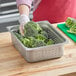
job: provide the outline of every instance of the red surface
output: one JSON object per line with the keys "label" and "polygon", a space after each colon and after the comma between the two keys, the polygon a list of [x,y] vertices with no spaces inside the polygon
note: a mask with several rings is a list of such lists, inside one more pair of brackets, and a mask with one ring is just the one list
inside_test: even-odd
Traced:
{"label": "red surface", "polygon": [[36,12],[35,10],[33,14],[34,18],[33,16],[33,21],[38,21],[47,20],[52,23],[63,22],[65,21],[67,17],[72,17],[76,18],[76,0],[42,0],[37,9],[36,8]]}

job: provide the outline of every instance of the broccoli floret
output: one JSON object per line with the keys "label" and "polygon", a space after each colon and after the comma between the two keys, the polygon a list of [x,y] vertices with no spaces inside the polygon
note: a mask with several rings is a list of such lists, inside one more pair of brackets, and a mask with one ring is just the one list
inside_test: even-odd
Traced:
{"label": "broccoli floret", "polygon": [[48,35],[46,31],[41,31],[41,35],[46,36],[44,37],[48,38]]}
{"label": "broccoli floret", "polygon": [[38,32],[42,30],[38,23],[36,23],[32,21],[29,22],[24,25],[24,33],[25,37],[34,36],[35,36],[39,33]]}
{"label": "broccoli floret", "polygon": [[22,42],[23,40],[23,36],[16,32],[14,32],[18,39]]}
{"label": "broccoli floret", "polygon": [[30,48],[43,46],[47,44],[42,40],[35,39],[34,37],[27,37],[29,38],[24,38],[23,43],[25,46]]}
{"label": "broccoli floret", "polygon": [[23,44],[27,47],[31,46],[30,45],[30,40],[28,38],[24,38],[23,40]]}
{"label": "broccoli floret", "polygon": [[29,38],[24,38],[23,43],[26,47],[28,47],[32,48],[32,46],[35,42],[37,40],[33,37],[27,37]]}
{"label": "broccoli floret", "polygon": [[43,31],[39,24],[37,23],[36,22],[37,26],[36,24],[37,27],[36,28],[39,34],[42,30]]}
{"label": "broccoli floret", "polygon": [[76,25],[74,25],[69,29],[71,30],[67,30],[67,32],[72,33],[76,35]]}
{"label": "broccoli floret", "polygon": [[47,40],[46,45],[50,45],[55,43],[54,42],[52,39],[48,39],[48,42]]}
{"label": "broccoli floret", "polygon": [[65,22],[67,27],[73,27],[71,26],[76,25],[76,19],[69,17],[68,17]]}
{"label": "broccoli floret", "polygon": [[68,17],[65,23],[66,23],[66,26],[69,27],[69,30],[66,31],[70,33],[76,34],[76,19],[69,17]]}
{"label": "broccoli floret", "polygon": [[43,42],[46,38],[44,35],[40,34],[39,34],[34,37],[38,40],[43,40]]}
{"label": "broccoli floret", "polygon": [[37,38],[35,42],[32,46],[32,47],[36,47],[45,46],[46,44],[43,40],[39,40]]}

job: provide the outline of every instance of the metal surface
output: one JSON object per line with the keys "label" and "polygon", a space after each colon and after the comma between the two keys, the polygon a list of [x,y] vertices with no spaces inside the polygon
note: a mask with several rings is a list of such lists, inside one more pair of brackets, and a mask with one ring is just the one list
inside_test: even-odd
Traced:
{"label": "metal surface", "polygon": [[[12,22],[13,21],[18,21],[19,17],[19,14],[16,3],[16,0],[0,0],[0,23]],[[32,12],[33,14],[33,5],[31,8],[31,11],[29,15],[30,19],[34,18],[33,17]]]}
{"label": "metal surface", "polygon": [[10,21],[12,22],[8,22],[0,23],[0,33],[3,32],[7,32],[8,31],[6,27],[16,25],[20,24],[19,23],[18,21]]}
{"label": "metal surface", "polygon": [[[6,27],[10,25],[10,26],[19,24],[18,19],[19,21],[19,14],[16,3],[16,0],[0,0],[0,32],[6,32],[7,31]],[[33,11],[33,7],[32,5],[31,10],[29,16],[32,21],[33,15],[32,16]]]}
{"label": "metal surface", "polygon": [[[8,27],[9,32],[10,31],[12,39],[12,41],[16,49],[18,49],[18,50],[25,59],[26,60],[29,62],[35,62],[43,60],[51,59],[55,58],[59,58],[59,57],[63,56],[63,46],[66,41],[66,39],[60,34],[59,33],[49,22],[45,21],[40,21],[42,22],[38,22],[40,26],[44,29],[46,30],[44,31],[48,31],[49,30],[48,34],[50,38],[54,40],[55,42],[55,44],[51,45],[45,46],[34,48],[28,48],[24,46],[18,38],[14,35],[13,31],[18,29],[15,29],[18,27],[16,26],[12,26]],[[47,29],[48,28],[50,29]]]}

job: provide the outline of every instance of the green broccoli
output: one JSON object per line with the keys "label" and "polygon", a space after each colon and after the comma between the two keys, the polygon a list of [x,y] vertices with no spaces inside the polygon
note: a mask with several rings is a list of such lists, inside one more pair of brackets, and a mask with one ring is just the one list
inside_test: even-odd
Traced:
{"label": "green broccoli", "polygon": [[39,34],[34,37],[38,40],[43,40],[43,42],[46,38],[44,35],[40,34]]}
{"label": "green broccoli", "polygon": [[28,23],[24,25],[24,36],[21,35],[19,31],[14,34],[19,38],[17,39],[21,39],[20,40],[24,45],[25,46],[29,48],[31,48],[43,46],[54,44],[54,41],[48,38],[48,35],[46,31],[41,28],[39,24],[32,21],[28,22]]}
{"label": "green broccoli", "polygon": [[44,37],[48,38],[48,35],[46,31],[41,31],[41,35],[46,36]]}
{"label": "green broccoli", "polygon": [[76,25],[74,25],[70,28],[71,29],[66,31],[70,33],[76,34]]}
{"label": "green broccoli", "polygon": [[36,47],[45,46],[47,44],[42,40],[40,40],[36,39],[36,40],[32,46],[32,47]]}
{"label": "green broccoli", "polygon": [[66,23],[66,26],[69,27],[69,30],[66,31],[70,33],[76,34],[76,19],[69,17],[68,17],[65,23]]}
{"label": "green broccoli", "polygon": [[46,45],[44,41],[42,40],[35,39],[34,37],[27,37],[29,38],[24,38],[23,43],[25,46],[30,48],[43,46]]}
{"label": "green broccoli", "polygon": [[26,47],[32,48],[32,46],[35,42],[37,40],[33,37],[28,37],[30,38],[24,38],[23,43]]}
{"label": "green broccoli", "polygon": [[23,40],[23,44],[27,47],[30,47],[30,40],[28,38],[24,38]]}
{"label": "green broccoli", "polygon": [[68,17],[65,22],[67,27],[73,27],[71,26],[76,25],[76,19],[69,17]]}
{"label": "green broccoli", "polygon": [[14,32],[18,39],[22,42],[23,40],[23,36],[16,32]]}
{"label": "green broccoli", "polygon": [[50,45],[55,43],[54,42],[52,39],[48,39],[48,42],[47,40],[46,45]]}
{"label": "green broccoli", "polygon": [[34,36],[36,36],[38,33],[39,32],[42,30],[38,23],[36,23],[32,21],[29,22],[24,25],[24,33],[25,37]]}

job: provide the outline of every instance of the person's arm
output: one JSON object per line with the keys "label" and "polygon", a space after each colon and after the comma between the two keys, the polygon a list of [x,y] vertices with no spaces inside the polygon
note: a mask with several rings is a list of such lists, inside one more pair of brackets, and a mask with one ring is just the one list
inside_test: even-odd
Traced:
{"label": "person's arm", "polygon": [[23,5],[19,5],[18,9],[19,9],[20,16],[19,21],[21,26],[22,25],[28,22],[29,20],[30,22],[29,15],[29,10],[30,10],[29,6],[25,5],[21,4]]}
{"label": "person's arm", "polygon": [[34,0],[16,0],[17,4],[17,6],[19,10],[20,15],[24,14],[28,16],[29,16],[29,11],[31,7],[32,1]]}
{"label": "person's arm", "polygon": [[20,15],[24,14],[28,16],[29,16],[29,8],[30,10],[29,6],[25,5],[21,5],[18,7]]}
{"label": "person's arm", "polygon": [[28,22],[29,20],[30,22],[29,15],[29,7],[26,5],[19,5],[18,9],[19,9],[20,16],[19,19],[20,27],[19,27],[21,35],[25,36],[24,35],[24,24]]}
{"label": "person's arm", "polygon": [[28,22],[29,21],[30,21],[29,17],[29,13],[31,6],[33,0],[16,0],[18,9],[20,14],[19,23],[20,21],[20,31],[22,35],[24,35],[23,28],[24,28],[24,24]]}

